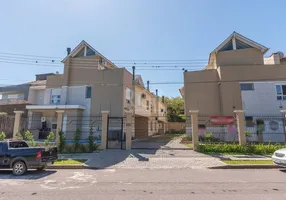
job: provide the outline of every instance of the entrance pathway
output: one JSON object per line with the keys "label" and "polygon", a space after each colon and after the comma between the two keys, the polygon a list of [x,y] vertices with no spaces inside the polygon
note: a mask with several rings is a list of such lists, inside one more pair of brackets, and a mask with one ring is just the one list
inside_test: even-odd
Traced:
{"label": "entrance pathway", "polygon": [[[182,136],[166,135],[164,136],[157,136],[133,141],[132,146],[132,150],[128,151],[119,149],[108,149],[103,151],[99,151],[91,154],[83,154],[80,156],[73,155],[73,159],[88,158],[88,161],[84,164],[90,167],[98,168],[102,169],[104,168],[108,168],[147,169],[172,169],[195,168],[203,168],[219,166],[225,165],[225,163],[221,162],[219,158],[207,155],[193,151],[192,149],[180,143]],[[64,158],[68,158],[67,154]]]}
{"label": "entrance pathway", "polygon": [[85,164],[91,167],[100,168],[127,168],[131,169],[135,168],[144,169],[171,169],[194,168],[204,168],[225,165],[219,158],[216,158],[196,152],[192,150],[175,150],[161,149],[159,150],[133,150],[129,151],[121,150],[107,150],[92,154],[90,158]]}
{"label": "entrance pathway", "polygon": [[141,139],[136,140],[132,141],[132,149],[182,149],[180,150],[190,149],[190,148],[180,143],[183,136],[171,135],[165,135],[161,136],[155,136],[147,138]]}

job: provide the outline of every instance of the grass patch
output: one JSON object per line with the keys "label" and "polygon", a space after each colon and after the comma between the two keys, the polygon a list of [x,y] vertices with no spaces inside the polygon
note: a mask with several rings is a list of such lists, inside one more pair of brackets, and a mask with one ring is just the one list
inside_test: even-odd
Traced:
{"label": "grass patch", "polygon": [[261,165],[263,164],[267,165],[271,164],[272,166],[273,162],[272,160],[223,160],[224,163],[231,165],[259,165],[257,164]]}
{"label": "grass patch", "polygon": [[193,147],[192,143],[183,143],[184,145],[190,148],[194,148]]}
{"label": "grass patch", "polygon": [[62,159],[55,161],[55,163],[53,164],[58,165],[80,165],[86,162],[88,160],[84,159]]}
{"label": "grass patch", "polygon": [[199,144],[199,149],[198,147],[199,152],[205,153],[208,154],[247,154],[266,155],[270,155],[274,153],[274,151],[279,150],[277,149],[285,148],[285,145],[277,144],[251,144],[244,146],[234,143],[206,143],[202,144]]}

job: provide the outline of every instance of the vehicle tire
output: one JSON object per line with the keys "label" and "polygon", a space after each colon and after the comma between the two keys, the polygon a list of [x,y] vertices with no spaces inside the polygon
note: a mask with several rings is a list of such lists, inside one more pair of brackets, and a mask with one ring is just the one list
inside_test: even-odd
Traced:
{"label": "vehicle tire", "polygon": [[35,169],[37,169],[37,171],[42,171],[46,170],[47,166],[48,165],[44,165]]}
{"label": "vehicle tire", "polygon": [[24,174],[25,172],[26,174],[27,168],[26,164],[22,161],[17,161],[15,162],[14,162],[12,167],[13,169],[13,174],[16,176],[20,176]]}

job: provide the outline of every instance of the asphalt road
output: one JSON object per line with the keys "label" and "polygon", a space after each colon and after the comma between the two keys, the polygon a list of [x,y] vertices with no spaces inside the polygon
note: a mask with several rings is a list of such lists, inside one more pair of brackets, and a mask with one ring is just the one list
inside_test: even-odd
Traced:
{"label": "asphalt road", "polygon": [[150,200],[171,199],[181,200],[182,199],[191,200],[197,199],[220,200],[224,199],[233,200],[249,199],[253,200],[272,199],[286,199],[286,170],[282,171],[277,169],[265,170],[220,170],[198,169],[153,170],[119,169],[90,170],[85,169],[83,170],[51,170],[44,172],[40,172],[32,171],[21,177],[15,177],[11,175],[9,171],[0,171],[0,199],[23,200],[30,200],[35,199],[39,200],[54,199],[64,200],[76,199],[93,200],[97,199],[106,200],[118,199],[127,200],[146,199]]}

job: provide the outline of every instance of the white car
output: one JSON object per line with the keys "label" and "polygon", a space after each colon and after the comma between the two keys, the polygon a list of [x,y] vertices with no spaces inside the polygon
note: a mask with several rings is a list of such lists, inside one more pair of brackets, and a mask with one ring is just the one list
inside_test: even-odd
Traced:
{"label": "white car", "polygon": [[273,156],[272,154],[272,159],[275,164],[282,167],[286,167],[286,148],[282,149],[280,149],[274,152]]}

